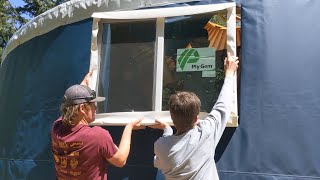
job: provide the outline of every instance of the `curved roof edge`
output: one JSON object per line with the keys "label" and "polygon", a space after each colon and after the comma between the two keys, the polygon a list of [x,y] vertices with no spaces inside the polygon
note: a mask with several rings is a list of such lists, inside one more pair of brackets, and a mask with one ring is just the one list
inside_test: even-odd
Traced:
{"label": "curved roof edge", "polygon": [[198,0],[142,0],[138,1],[128,0],[71,0],[53,8],[34,18],[28,22],[17,31],[10,39],[2,55],[2,64],[8,54],[12,51],[18,46],[24,43],[37,36],[44,34],[61,26],[77,22],[86,19],[91,18],[91,15],[95,12],[101,12],[121,10],[130,10],[148,7],[162,6],[177,3],[183,3],[187,2],[200,1]]}

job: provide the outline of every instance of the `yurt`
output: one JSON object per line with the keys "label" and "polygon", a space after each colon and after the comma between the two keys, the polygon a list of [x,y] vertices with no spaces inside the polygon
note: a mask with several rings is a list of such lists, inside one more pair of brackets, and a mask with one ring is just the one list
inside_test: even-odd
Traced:
{"label": "yurt", "polygon": [[[320,1],[301,0],[299,1],[241,0],[70,0],[32,19],[12,36],[3,53],[0,70],[0,180],[29,180],[56,179],[54,163],[51,148],[51,130],[53,122],[61,116],[59,109],[65,90],[72,85],[79,84],[88,71],[94,71],[88,85],[101,96],[106,97],[106,101],[97,104],[96,120],[90,125],[103,127],[111,133],[115,144],[119,144],[124,125],[135,118],[144,117],[143,125],[153,124],[155,119],[160,118],[172,124],[168,110],[168,100],[170,95],[178,91],[192,91],[198,95],[202,103],[200,116],[205,116],[211,109],[218,97],[224,80],[223,60],[228,52],[240,58],[240,66],[233,84],[233,104],[229,122],[216,148],[215,157],[220,180],[313,180],[320,179],[320,146],[317,140],[320,136],[318,128],[320,117],[320,85],[316,75],[320,66],[318,54],[320,25],[316,19],[319,14]],[[148,128],[133,132],[129,158],[123,169],[108,165],[108,180],[164,180],[164,175],[153,166],[153,144],[162,135],[162,131]]]}

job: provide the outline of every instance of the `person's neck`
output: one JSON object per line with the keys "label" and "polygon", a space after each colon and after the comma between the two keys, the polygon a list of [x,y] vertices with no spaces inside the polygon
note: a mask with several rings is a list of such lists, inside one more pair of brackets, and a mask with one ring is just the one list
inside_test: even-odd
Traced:
{"label": "person's neck", "polygon": [[177,136],[178,136],[185,133],[186,132],[192,129],[194,127],[190,127],[190,128],[182,130],[176,130],[178,131],[174,134]]}
{"label": "person's neck", "polygon": [[83,118],[82,118],[77,125],[83,124],[84,125],[89,125],[89,123]]}

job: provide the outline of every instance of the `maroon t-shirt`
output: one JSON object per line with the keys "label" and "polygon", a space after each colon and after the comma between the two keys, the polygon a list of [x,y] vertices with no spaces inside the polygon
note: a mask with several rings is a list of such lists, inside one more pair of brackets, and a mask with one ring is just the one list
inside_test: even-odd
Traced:
{"label": "maroon t-shirt", "polygon": [[58,120],[54,122],[51,135],[52,141],[52,150],[54,158],[57,178],[63,180],[75,179],[80,180],[102,180],[100,179],[107,180],[106,166],[107,168],[107,159],[112,158],[117,151],[117,148],[112,139],[108,131],[100,127],[90,127],[87,125],[78,125],[70,129],[66,128],[62,123],[61,117]]}

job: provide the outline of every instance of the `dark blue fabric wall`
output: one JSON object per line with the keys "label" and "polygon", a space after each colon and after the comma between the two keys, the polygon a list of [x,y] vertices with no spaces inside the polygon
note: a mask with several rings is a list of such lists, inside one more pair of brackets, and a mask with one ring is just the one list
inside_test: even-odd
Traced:
{"label": "dark blue fabric wall", "polygon": [[320,146],[318,142],[320,119],[320,85],[317,74],[320,64],[319,58],[320,24],[317,19],[320,14],[320,1],[301,0],[297,1],[285,0],[281,1],[259,0],[242,0],[242,41],[240,107],[240,125],[236,130],[218,163],[221,179],[252,180],[269,180],[273,179],[280,180],[301,180],[320,179]]}
{"label": "dark blue fabric wall", "polygon": [[[260,0],[243,0],[238,2],[242,7],[242,25],[241,70],[239,102],[240,124],[238,128],[227,128],[224,134],[216,152],[217,167],[222,180],[301,180],[320,179],[320,150],[318,129],[320,117],[320,83],[318,83],[316,73],[320,66],[320,62],[318,57],[320,24],[316,19],[320,14],[320,1],[314,0],[302,0],[298,1],[284,0],[280,1]],[[0,179],[55,179],[53,163],[50,148],[50,130],[52,122],[59,116],[59,105],[63,94],[66,88],[73,84],[79,83],[88,70],[89,64],[92,22],[88,20],[58,28],[44,35],[35,38],[23,44],[10,53],[2,65],[0,73]],[[131,155],[130,165],[123,169],[110,168],[110,179],[148,179],[157,175],[152,166],[152,158],[146,157],[139,159]],[[221,2],[231,2],[226,0],[208,1],[194,2],[201,4]],[[109,131],[114,134],[121,134],[122,128]],[[147,139],[151,147],[140,151],[152,151],[151,139]],[[148,172],[152,175],[143,177],[143,171]]]}
{"label": "dark blue fabric wall", "polygon": [[72,85],[80,82],[89,69],[90,53],[91,33],[92,25],[91,21],[84,21],[59,28],[39,37],[33,39],[23,44],[10,53],[2,65],[0,72],[0,134],[0,179],[5,180],[28,179],[32,180],[41,179],[55,179],[54,170],[50,147],[50,132],[51,126],[54,120],[59,117],[59,106],[66,88]]}

